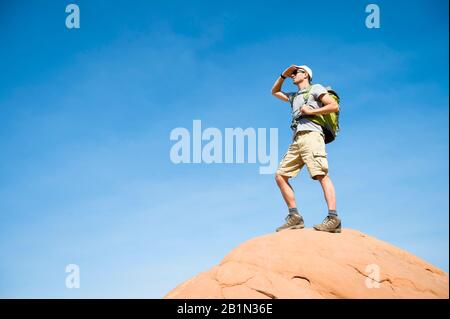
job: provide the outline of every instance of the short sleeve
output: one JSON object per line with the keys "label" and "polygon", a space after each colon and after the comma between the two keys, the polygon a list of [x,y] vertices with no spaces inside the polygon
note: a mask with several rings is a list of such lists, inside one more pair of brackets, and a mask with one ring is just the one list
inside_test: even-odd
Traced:
{"label": "short sleeve", "polygon": [[319,101],[319,97],[328,92],[326,88],[319,84],[314,84],[313,88],[311,92],[311,93],[317,101],[318,99]]}

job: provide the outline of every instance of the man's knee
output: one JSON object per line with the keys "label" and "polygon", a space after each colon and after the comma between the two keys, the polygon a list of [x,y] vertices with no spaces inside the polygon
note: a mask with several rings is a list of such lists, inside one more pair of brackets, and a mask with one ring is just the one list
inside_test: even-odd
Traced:
{"label": "man's knee", "polygon": [[288,176],[284,176],[277,173],[275,175],[275,179],[277,183],[277,184],[281,184],[287,182],[289,178]]}

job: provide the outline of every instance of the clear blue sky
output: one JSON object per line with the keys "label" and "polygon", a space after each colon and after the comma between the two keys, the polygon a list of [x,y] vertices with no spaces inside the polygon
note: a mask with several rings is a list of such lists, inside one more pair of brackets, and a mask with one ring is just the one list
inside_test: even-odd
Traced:
{"label": "clear blue sky", "polygon": [[[279,159],[289,145],[289,106],[273,98],[269,91],[278,74],[290,64],[307,64],[315,71],[315,82],[334,86],[341,96],[341,135],[328,149],[331,175],[337,188],[338,210],[344,225],[397,245],[448,271],[449,266],[448,49],[448,1],[376,1],[381,10],[381,29],[365,28],[365,1],[289,1],[266,3],[259,1],[113,1],[75,0],[81,10],[81,29],[71,31],[65,27],[65,7],[70,1],[1,1],[0,12],[0,297],[161,297],[176,285],[219,262],[229,250],[248,239],[271,232],[282,222],[287,212],[272,175],[258,175],[258,164],[174,165],[169,158],[171,130],[177,126],[191,128],[193,119],[201,119],[204,127],[279,128]],[[307,226],[321,221],[327,212],[320,186],[304,171],[292,182]],[[65,289],[65,265],[75,263],[81,267],[81,289]],[[287,90],[294,90],[292,84],[286,83]]]}

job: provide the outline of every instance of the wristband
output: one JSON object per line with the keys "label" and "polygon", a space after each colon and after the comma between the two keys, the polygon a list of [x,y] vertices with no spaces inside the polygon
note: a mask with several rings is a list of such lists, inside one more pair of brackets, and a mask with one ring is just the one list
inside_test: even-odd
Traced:
{"label": "wristband", "polygon": [[283,74],[280,74],[280,76],[282,79],[286,79],[286,76],[283,76]]}

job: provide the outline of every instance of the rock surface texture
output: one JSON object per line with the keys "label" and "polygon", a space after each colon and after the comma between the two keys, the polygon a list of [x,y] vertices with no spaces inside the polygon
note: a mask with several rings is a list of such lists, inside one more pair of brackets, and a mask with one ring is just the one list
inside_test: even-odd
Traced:
{"label": "rock surface texture", "polygon": [[328,298],[449,298],[449,289],[448,274],[415,256],[390,244],[351,229],[345,229],[339,234],[324,233],[309,229],[288,230],[255,238],[242,244],[228,254],[219,264],[208,271],[201,273],[181,284],[167,294],[164,298]]}

